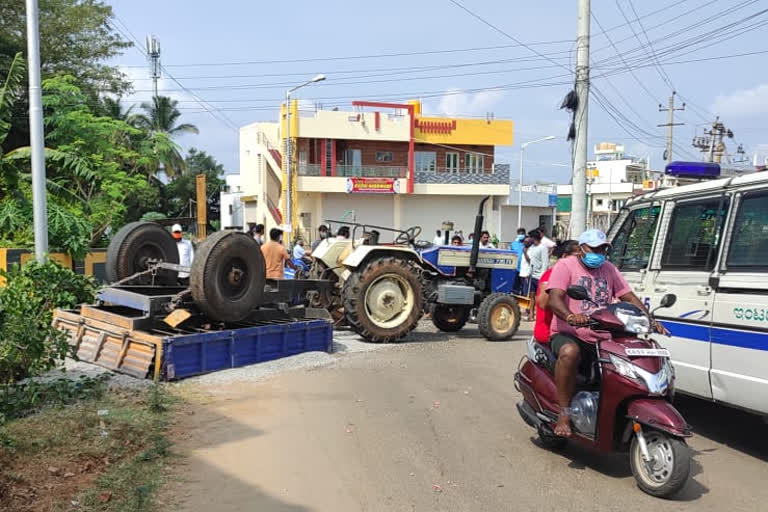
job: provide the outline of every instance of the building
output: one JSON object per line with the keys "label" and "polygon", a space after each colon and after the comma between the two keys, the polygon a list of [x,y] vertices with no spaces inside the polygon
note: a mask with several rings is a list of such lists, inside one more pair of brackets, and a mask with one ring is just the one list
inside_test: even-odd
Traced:
{"label": "building", "polygon": [[242,197],[242,192],[240,184],[241,175],[237,174],[228,174],[224,176],[225,180],[225,184],[220,194],[220,225],[222,229],[244,229],[246,226],[244,222],[244,216]]}
{"label": "building", "polygon": [[[666,188],[677,185],[677,180],[659,171],[650,170],[649,158],[640,158],[626,154],[624,145],[604,142],[594,145],[594,160],[587,162],[587,226],[606,230],[625,203],[634,195],[661,188]],[[571,208],[572,185],[557,185],[557,218],[558,230],[564,237],[569,224]]]}
{"label": "building", "polygon": [[[423,116],[419,100],[406,103],[353,102],[354,111],[316,109],[311,112],[299,111],[297,102],[293,100],[289,117],[292,148],[293,219],[288,219],[286,213],[288,171],[284,154],[286,130],[286,105],[282,107],[281,122],[258,122],[240,128],[241,184],[245,223],[262,223],[269,227],[276,225],[291,225],[296,235],[311,241],[316,235],[317,227],[328,219],[351,221],[401,229],[416,225],[423,227],[422,239],[430,240],[445,221],[454,223],[454,231],[466,236],[472,231],[479,204],[483,197],[492,196],[485,206],[486,228],[503,242],[513,240],[517,229],[517,192],[510,193],[510,167],[495,162],[495,147],[513,145],[513,122],[509,120],[453,118]],[[554,188],[525,190],[523,225],[529,228],[552,223]],[[391,241],[391,234],[382,231],[381,241]]]}

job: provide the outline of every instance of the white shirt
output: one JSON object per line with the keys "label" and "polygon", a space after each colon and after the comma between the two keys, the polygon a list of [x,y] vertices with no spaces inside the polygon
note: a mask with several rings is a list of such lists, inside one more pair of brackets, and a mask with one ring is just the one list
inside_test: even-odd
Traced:
{"label": "white shirt", "polygon": [[543,236],[541,240],[541,245],[542,245],[548,250],[552,249],[553,248],[557,246],[556,242],[545,236]]}
{"label": "white shirt", "polygon": [[[531,274],[531,264],[526,258],[524,252],[521,256],[520,264],[520,268],[519,277],[529,277]],[[531,246],[527,250],[529,258],[532,258],[531,250],[535,247]]]}
{"label": "white shirt", "polygon": [[529,247],[528,254],[531,260],[530,263],[531,268],[530,273],[532,278],[539,279],[548,268],[549,260],[549,251],[542,242],[537,246]]}
{"label": "white shirt", "polygon": [[[182,238],[182,239],[177,241],[177,247],[179,255],[179,265],[187,267],[191,267],[194,260],[194,247],[190,241]],[[189,277],[189,272],[178,272],[178,278],[185,278]]]}
{"label": "white shirt", "polygon": [[491,241],[489,240],[487,244],[483,244],[483,242],[481,242],[479,243],[479,247],[485,249],[491,248],[495,248],[495,247]]}
{"label": "white shirt", "polygon": [[293,258],[296,259],[302,259],[306,255],[306,251],[305,248],[298,244],[294,246],[293,251]]}
{"label": "white shirt", "polygon": [[438,235],[437,234],[433,240],[433,244],[436,245],[444,245],[444,238]]}

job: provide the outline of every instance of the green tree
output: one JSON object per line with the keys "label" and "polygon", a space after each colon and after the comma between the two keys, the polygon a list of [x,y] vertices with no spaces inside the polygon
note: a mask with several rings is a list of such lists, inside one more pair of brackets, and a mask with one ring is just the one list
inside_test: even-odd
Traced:
{"label": "green tree", "polygon": [[[110,92],[118,94],[128,91],[131,85],[119,68],[106,63],[132,44],[123,39],[114,28],[112,7],[99,0],[40,0],[39,7],[41,66],[44,79],[60,74],[72,75],[79,87],[91,102],[95,102],[101,93]],[[8,69],[16,54],[21,52],[26,58],[26,12],[24,0],[2,0],[0,4],[0,70]],[[3,145],[6,151],[29,144],[28,124],[24,115],[28,108],[26,78],[24,76],[23,98],[15,104],[16,114],[13,126]]]}
{"label": "green tree", "polygon": [[140,107],[144,112],[135,116],[135,124],[151,133],[156,140],[156,153],[158,157],[158,161],[164,165],[166,174],[172,176],[182,172],[185,164],[177,146],[175,152],[168,144],[174,137],[185,134],[199,134],[198,128],[190,123],[178,123],[181,113],[177,108],[178,102],[166,96],[156,96],[149,102],[143,102]]}
{"label": "green tree", "polygon": [[107,96],[100,98],[98,113],[105,116],[130,123],[134,120],[134,115],[133,111],[136,105],[132,105],[126,108],[123,106],[121,97],[114,98]]}
{"label": "green tree", "polygon": [[208,219],[219,219],[220,193],[225,183],[223,177],[225,173],[224,167],[212,156],[195,148],[190,148],[185,159],[185,168],[183,173],[172,178],[166,187],[169,217],[179,216],[189,212],[190,205],[196,203],[196,175],[201,174],[206,175],[206,190],[208,214]]}
{"label": "green tree", "polygon": [[3,143],[11,132],[14,106],[22,92],[25,68],[22,54],[18,52],[8,66],[0,91],[0,196],[5,196],[16,190],[18,186],[18,173],[10,161],[13,156],[12,151],[7,154],[3,153]]}

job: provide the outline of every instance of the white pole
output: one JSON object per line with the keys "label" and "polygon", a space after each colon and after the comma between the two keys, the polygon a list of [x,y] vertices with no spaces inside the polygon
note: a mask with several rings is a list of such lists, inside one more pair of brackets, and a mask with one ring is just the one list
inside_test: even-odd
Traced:
{"label": "white pole", "polygon": [[522,221],[522,188],[523,178],[524,156],[524,151],[527,144],[522,144],[520,152],[520,165],[518,187],[518,210],[517,227],[518,229],[523,226]]}
{"label": "white pole", "polygon": [[575,114],[575,125],[576,135],[574,157],[571,226],[570,225],[572,237],[577,236],[586,229],[586,179],[588,112],[589,90],[589,49],[590,27],[590,0],[579,0],[578,30],[576,68],[576,92],[578,100],[578,104]]}
{"label": "white pole", "polygon": [[30,135],[32,181],[35,255],[38,262],[44,262],[48,251],[47,212],[46,199],[46,183],[43,116],[41,96],[41,74],[38,19],[38,0],[26,0],[26,9],[29,81],[29,113]]}

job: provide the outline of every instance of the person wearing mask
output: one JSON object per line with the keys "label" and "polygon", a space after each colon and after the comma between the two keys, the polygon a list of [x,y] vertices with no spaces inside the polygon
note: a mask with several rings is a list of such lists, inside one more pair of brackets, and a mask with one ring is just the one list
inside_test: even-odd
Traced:
{"label": "person wearing mask", "polygon": [[534,230],[529,233],[532,243],[532,247],[528,249],[528,254],[531,267],[528,288],[528,295],[535,294],[538,288],[538,283],[541,277],[549,266],[549,250],[541,243],[542,235],[539,230]]}
{"label": "person wearing mask", "polygon": [[[538,291],[535,303],[536,307],[536,311],[534,331],[534,338],[537,342],[545,344],[549,343],[550,339],[550,328],[553,316],[553,312],[548,307],[549,295],[547,289],[550,276],[555,267],[551,267],[541,277],[538,284]],[[559,260],[578,254],[579,246],[577,240],[567,240],[555,248],[554,256]]]}
{"label": "person wearing mask", "polygon": [[513,286],[514,293],[520,294],[522,290],[522,281],[520,275],[521,265],[523,258],[523,252],[524,248],[523,241],[525,238],[526,232],[525,228],[520,227],[517,231],[516,239],[510,244],[510,249],[517,254],[517,267],[518,275]]}
{"label": "person wearing mask", "polygon": [[454,235],[451,239],[451,246],[461,246],[463,245],[463,241],[460,235]]}
{"label": "person wearing mask", "polygon": [[[555,429],[555,435],[568,438],[572,435],[568,408],[575,389],[577,373],[583,354],[594,352],[594,342],[610,337],[610,333],[600,332],[583,327],[589,323],[590,312],[608,305],[617,299],[633,304],[650,317],[648,311],[640,299],[633,293],[631,288],[618,269],[605,259],[610,246],[604,233],[597,229],[588,229],[578,237],[579,249],[577,256],[560,260],[553,270],[548,280],[547,291],[549,296],[547,305],[554,315],[552,320],[550,346],[557,359],[555,366],[555,379],[558,400],[561,410]],[[570,285],[583,285],[593,302],[570,299],[566,292]],[[651,326],[660,334],[669,334],[662,324],[654,321]]]}
{"label": "person wearing mask", "polygon": [[272,228],[269,233],[270,240],[261,246],[261,250],[265,260],[266,274],[266,279],[284,279],[284,264],[295,270],[296,268],[281,240],[283,231],[278,228]]}
{"label": "person wearing mask", "polygon": [[479,248],[485,249],[496,248],[490,240],[490,235],[488,231],[482,231],[480,238]]}
{"label": "person wearing mask", "polygon": [[252,234],[255,240],[261,245],[265,243],[264,236],[265,228],[264,224],[258,224],[253,228],[253,232]]}
{"label": "person wearing mask", "polygon": [[312,243],[311,248],[311,252],[314,252],[319,245],[322,241],[328,238],[328,227],[324,225],[319,225],[318,231],[319,237]]}
{"label": "person wearing mask", "polygon": [[529,256],[528,252],[533,243],[529,236],[523,239],[523,252],[522,257],[520,260],[520,268],[519,275],[521,284],[520,289],[520,294],[526,296],[529,294],[528,283],[531,272],[530,256]]}
{"label": "person wearing mask", "polygon": [[444,240],[441,234],[441,230],[436,230],[436,235],[433,240],[433,244],[438,246],[444,244]]}
{"label": "person wearing mask", "polygon": [[[174,239],[176,240],[179,259],[179,265],[187,267],[191,267],[194,260],[194,248],[191,242],[187,239],[183,238],[183,232],[180,224],[174,224],[171,231]],[[189,272],[178,272],[178,279],[183,284],[187,284],[189,281]]]}

